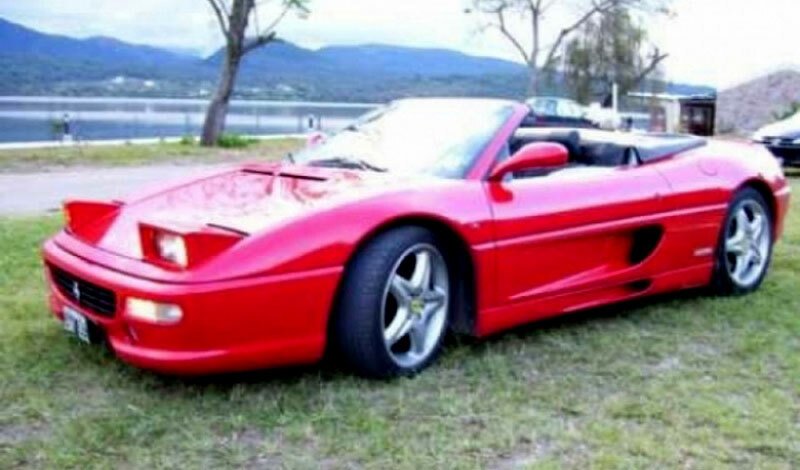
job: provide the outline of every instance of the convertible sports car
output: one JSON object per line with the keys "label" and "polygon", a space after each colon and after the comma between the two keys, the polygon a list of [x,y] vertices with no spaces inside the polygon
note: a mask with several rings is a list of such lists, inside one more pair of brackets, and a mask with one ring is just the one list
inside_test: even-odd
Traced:
{"label": "convertible sports car", "polygon": [[370,114],[339,133],[279,163],[246,164],[118,201],[67,201],[66,228],[43,245],[51,308],[67,329],[86,342],[106,342],[120,359],[140,367],[173,374],[204,374],[316,362],[328,351],[360,375],[383,378],[416,373],[436,359],[447,331],[481,337],[528,322],[596,306],[674,290],[709,286],[718,294],[742,294],[758,289],[767,271],[774,241],[780,237],[791,191],[776,160],[761,146],[668,135],[648,136],[589,130],[525,128],[528,106],[508,101],[460,99],[400,100]]}

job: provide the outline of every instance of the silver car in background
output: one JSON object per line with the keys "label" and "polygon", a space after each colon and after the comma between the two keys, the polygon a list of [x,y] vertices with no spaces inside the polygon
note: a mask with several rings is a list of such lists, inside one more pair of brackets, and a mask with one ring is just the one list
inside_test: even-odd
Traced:
{"label": "silver car in background", "polygon": [[787,119],[770,124],[759,129],[753,136],[754,141],[765,145],[777,158],[781,159],[785,166],[800,166],[800,111]]}

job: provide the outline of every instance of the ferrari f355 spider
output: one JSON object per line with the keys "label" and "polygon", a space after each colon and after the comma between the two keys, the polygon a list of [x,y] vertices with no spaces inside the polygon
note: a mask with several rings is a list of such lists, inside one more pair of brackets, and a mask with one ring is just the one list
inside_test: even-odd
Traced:
{"label": "ferrari f355 spider", "polygon": [[106,343],[120,359],[136,366],[169,374],[208,374],[316,362],[329,352],[360,375],[378,378],[415,374],[436,360],[447,332],[483,337],[518,325],[579,310],[681,289],[706,287],[720,295],[746,294],[758,288],[768,271],[774,242],[780,237],[791,190],[776,160],[761,146],[670,135],[638,135],[581,129],[527,128],[529,107],[509,101],[469,99],[400,100],[374,111],[328,139],[313,144],[282,162],[243,164],[116,201],[66,201],[66,227],[43,245],[51,309],[66,329],[85,341]]}

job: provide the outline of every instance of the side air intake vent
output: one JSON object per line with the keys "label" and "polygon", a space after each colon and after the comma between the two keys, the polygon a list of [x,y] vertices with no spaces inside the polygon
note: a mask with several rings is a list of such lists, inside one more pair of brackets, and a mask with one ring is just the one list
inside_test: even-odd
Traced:
{"label": "side air intake vent", "polygon": [[659,226],[651,226],[638,229],[633,233],[633,241],[629,258],[630,264],[635,265],[640,264],[652,255],[660,243],[663,237],[663,228]]}

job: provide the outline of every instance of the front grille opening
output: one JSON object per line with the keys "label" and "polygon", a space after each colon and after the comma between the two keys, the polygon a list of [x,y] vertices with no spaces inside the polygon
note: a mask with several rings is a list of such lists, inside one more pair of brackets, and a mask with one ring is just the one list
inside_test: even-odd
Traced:
{"label": "front grille opening", "polygon": [[80,306],[99,315],[107,317],[113,317],[116,311],[116,296],[113,291],[102,287],[82,279],[55,266],[51,265],[49,267],[52,278],[60,293]]}

